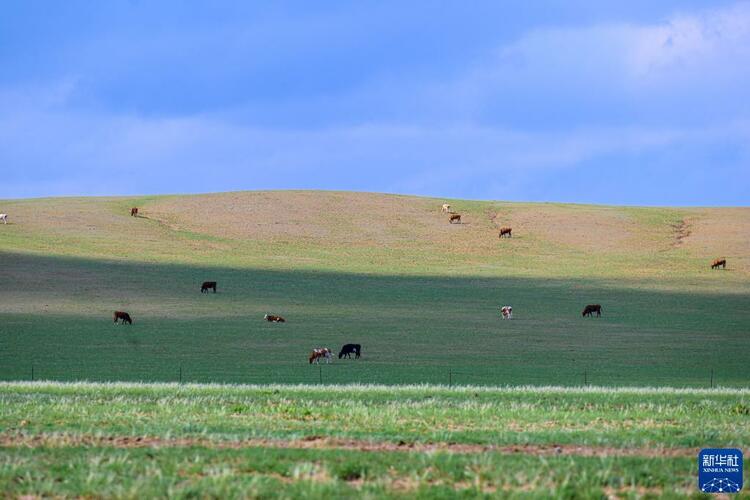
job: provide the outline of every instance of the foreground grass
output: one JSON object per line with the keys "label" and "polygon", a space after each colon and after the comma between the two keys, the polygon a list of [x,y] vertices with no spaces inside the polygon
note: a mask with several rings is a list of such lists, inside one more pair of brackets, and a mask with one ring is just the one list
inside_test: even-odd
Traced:
{"label": "foreground grass", "polygon": [[507,493],[595,498],[603,495],[688,494],[695,492],[695,457],[698,448],[732,446],[747,450],[750,439],[750,390],[501,388],[416,386],[220,386],[153,384],[110,384],[0,383],[0,491],[7,495],[198,496],[346,497],[358,492],[379,496],[445,496]]}

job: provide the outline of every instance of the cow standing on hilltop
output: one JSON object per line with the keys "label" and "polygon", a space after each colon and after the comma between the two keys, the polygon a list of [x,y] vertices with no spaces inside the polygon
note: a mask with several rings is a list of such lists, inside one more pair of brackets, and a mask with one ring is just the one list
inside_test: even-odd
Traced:
{"label": "cow standing on hilltop", "polygon": [[452,214],[449,219],[449,223],[453,224],[454,222],[456,223],[461,223],[461,215],[459,214]]}
{"label": "cow standing on hilltop", "polygon": [[5,213],[1,214],[0,215],[0,220],[2,220],[4,224],[7,224],[7,214],[3,214]]}
{"label": "cow standing on hilltop", "polygon": [[281,322],[285,322],[284,318],[280,316],[268,314],[265,314],[264,319],[269,322],[277,322],[277,323]]}
{"label": "cow standing on hilltop", "polygon": [[213,281],[207,281],[202,283],[201,288],[201,293],[208,293],[209,290],[213,290],[213,293],[216,293],[217,289],[217,282]]}
{"label": "cow standing on hilltop", "polygon": [[508,237],[512,237],[512,228],[510,227],[501,227],[499,231],[499,238]]}
{"label": "cow standing on hilltop", "polygon": [[132,209],[131,207],[130,215],[133,217],[137,217],[138,215],[138,209],[137,207],[133,207]]}
{"label": "cow standing on hilltop", "polygon": [[726,270],[726,259],[715,259],[711,265],[711,269],[717,269],[721,267]]}

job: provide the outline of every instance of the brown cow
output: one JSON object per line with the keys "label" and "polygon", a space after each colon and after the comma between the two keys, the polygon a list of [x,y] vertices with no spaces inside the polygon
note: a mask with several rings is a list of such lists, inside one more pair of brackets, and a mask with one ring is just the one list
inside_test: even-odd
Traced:
{"label": "brown cow", "polygon": [[213,281],[207,281],[202,283],[201,288],[201,293],[208,293],[208,290],[212,289],[215,294],[217,290],[217,282]]}
{"label": "brown cow", "polygon": [[114,324],[118,323],[118,320],[122,320],[122,324],[129,323],[127,324],[132,324],[132,320],[130,316],[127,312],[119,311],[115,311],[114,314]]}
{"label": "brown cow", "polygon": [[133,207],[132,209],[131,207],[130,215],[134,217],[138,216],[138,209],[137,207]]}
{"label": "brown cow", "polygon": [[726,268],[726,259],[715,259],[711,265],[711,269],[718,269],[719,267]]}
{"label": "brown cow", "polygon": [[449,219],[449,223],[453,224],[454,222],[455,221],[460,224],[461,222],[461,215],[459,214],[452,214]]}
{"label": "brown cow", "polygon": [[265,314],[264,319],[268,321],[269,322],[285,322],[284,318],[280,316],[274,315]]}
{"label": "brown cow", "polygon": [[588,316],[592,317],[595,312],[598,318],[599,317],[601,316],[601,309],[602,311],[601,305],[597,304],[590,304],[592,305],[587,305],[583,311],[582,316],[584,317],[588,315]]}
{"label": "brown cow", "polygon": [[510,227],[501,227],[499,233],[499,238],[501,238],[507,235],[507,237],[512,237],[512,228]]}

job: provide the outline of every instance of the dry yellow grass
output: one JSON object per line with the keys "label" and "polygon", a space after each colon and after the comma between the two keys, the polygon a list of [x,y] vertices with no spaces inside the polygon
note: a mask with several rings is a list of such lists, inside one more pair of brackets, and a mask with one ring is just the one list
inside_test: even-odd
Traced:
{"label": "dry yellow grass", "polygon": [[[168,262],[193,263],[281,269],[302,269],[407,274],[612,278],[670,280],[680,279],[745,283],[750,275],[750,208],[639,208],[562,204],[486,202],[436,199],[368,193],[301,191],[274,191],[155,197],[18,200],[0,202],[2,210],[11,214],[11,225],[1,228],[0,251]],[[727,257],[730,272],[707,274],[709,262],[716,257]],[[462,217],[462,224],[451,224],[439,208],[447,200]],[[500,226],[513,226],[513,238],[500,240],[497,232]],[[130,206],[141,208],[141,217],[129,217]]]}

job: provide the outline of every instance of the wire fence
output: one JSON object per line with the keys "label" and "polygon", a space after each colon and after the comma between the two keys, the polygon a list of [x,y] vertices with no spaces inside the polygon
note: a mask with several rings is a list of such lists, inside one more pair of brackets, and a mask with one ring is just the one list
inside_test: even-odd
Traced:
{"label": "wire fence", "polygon": [[370,383],[390,385],[425,384],[456,386],[554,385],[561,386],[655,386],[704,388],[725,387],[750,387],[750,381],[735,379],[712,368],[707,368],[683,374],[629,373],[621,371],[617,372],[576,367],[559,371],[553,376],[546,374],[534,375],[533,370],[523,373],[500,369],[493,371],[450,367],[415,367],[410,371],[392,371],[377,367],[366,370],[337,369],[335,364],[315,364],[285,371],[277,369],[266,372],[259,370],[240,370],[232,367],[222,368],[179,363],[155,366],[75,366],[33,362],[28,364],[26,370],[20,370],[18,364],[12,372],[0,369],[0,381],[33,381],[154,382],[246,384],[337,384]]}

